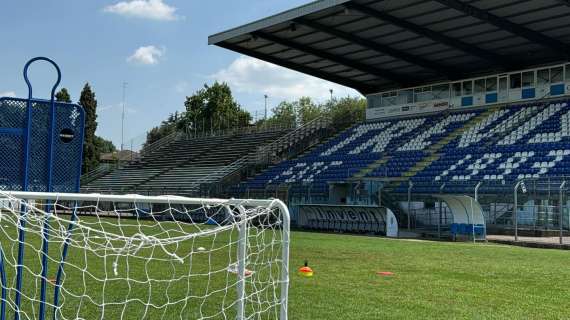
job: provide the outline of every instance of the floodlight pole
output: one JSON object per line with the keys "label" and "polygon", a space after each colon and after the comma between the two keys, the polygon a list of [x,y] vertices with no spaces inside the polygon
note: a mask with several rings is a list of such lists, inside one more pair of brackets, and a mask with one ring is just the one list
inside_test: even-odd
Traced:
{"label": "floodlight pole", "polygon": [[559,231],[560,229],[559,239],[561,246],[563,243],[563,191],[566,184],[566,180],[565,180],[561,183],[559,193]]}
{"label": "floodlight pole", "polygon": [[514,232],[515,238],[515,242],[518,241],[518,216],[517,214],[518,200],[517,196],[518,190],[520,186],[523,182],[523,180],[519,180],[516,184],[514,188],[514,203],[513,216]]}
{"label": "floodlight pole", "polygon": [[126,94],[127,82],[123,82],[122,87],[122,107],[121,126],[121,151],[125,150],[124,149],[124,130],[125,110],[125,104]]}
{"label": "floodlight pole", "polygon": [[267,103],[268,95],[266,94],[264,95],[265,103],[264,118],[265,122],[267,119]]}

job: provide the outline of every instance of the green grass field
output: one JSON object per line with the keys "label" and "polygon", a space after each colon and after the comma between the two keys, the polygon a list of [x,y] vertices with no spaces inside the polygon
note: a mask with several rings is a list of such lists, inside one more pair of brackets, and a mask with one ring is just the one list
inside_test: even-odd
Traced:
{"label": "green grass field", "polygon": [[[570,294],[570,251],[532,249],[485,244],[455,243],[400,240],[345,235],[292,232],[289,308],[290,319],[570,319],[568,310]],[[75,246],[88,245],[95,250],[89,254],[72,248],[66,267],[65,296],[62,312],[65,318],[100,319],[102,311],[98,305],[106,303],[104,319],[191,319],[203,317],[214,319],[233,318],[235,314],[235,275],[226,273],[226,266],[235,260],[236,249],[229,249],[228,244],[237,240],[235,231],[185,242],[167,249],[180,255],[193,251],[191,262],[188,258],[182,263],[171,263],[169,257],[160,249],[141,249],[128,258],[100,249],[109,245],[91,233],[87,242],[84,234],[75,233]],[[25,297],[22,306],[28,319],[37,319],[38,281],[32,274],[39,272],[39,238],[29,232],[26,250]],[[273,292],[264,290],[263,282],[278,277],[279,268],[259,270],[255,277],[257,285],[248,284],[249,299],[260,301],[270,300]],[[15,233],[4,220],[0,240],[8,261],[15,261]],[[51,258],[49,278],[54,278],[62,243],[54,241],[49,249]],[[316,274],[311,278],[300,277],[296,272],[306,258]],[[104,220],[102,228],[110,232],[132,234],[137,231],[132,228],[118,228]],[[251,262],[268,260],[280,251],[272,249],[250,258]],[[270,242],[259,234],[249,238],[261,248]],[[160,226],[147,224],[144,231],[153,233],[162,230]],[[277,310],[271,309],[267,315],[254,319],[273,319]],[[378,271],[395,272],[393,277],[377,276]],[[208,253],[196,253],[198,246],[206,246]],[[118,276],[114,276],[113,261],[118,261]],[[53,284],[48,287],[48,300],[53,298]],[[15,274],[8,267],[8,280]],[[119,241],[110,243],[114,246],[124,245]],[[150,263],[141,257],[154,257]],[[183,302],[189,291],[192,298]],[[144,307],[150,303],[161,308]],[[187,226],[187,232],[195,231],[192,226]],[[96,220],[82,218],[92,223]]]}
{"label": "green grass field", "polygon": [[[456,243],[398,240],[356,236],[297,232],[292,237],[291,258],[292,266],[302,264],[304,258],[308,259],[315,272],[314,278],[292,277],[289,305],[291,319],[570,319],[570,251],[534,249],[486,244]],[[376,271],[391,271],[396,275],[389,278],[377,276]]]}

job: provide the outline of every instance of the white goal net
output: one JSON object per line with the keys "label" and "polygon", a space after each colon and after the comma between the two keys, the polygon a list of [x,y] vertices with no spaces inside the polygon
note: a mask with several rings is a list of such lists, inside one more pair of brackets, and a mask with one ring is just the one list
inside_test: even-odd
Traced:
{"label": "white goal net", "polygon": [[279,200],[245,200],[197,199],[173,196],[148,197],[135,195],[64,194],[19,192],[0,192],[0,276],[1,284],[0,319],[278,319],[287,319],[289,214],[286,206]]}

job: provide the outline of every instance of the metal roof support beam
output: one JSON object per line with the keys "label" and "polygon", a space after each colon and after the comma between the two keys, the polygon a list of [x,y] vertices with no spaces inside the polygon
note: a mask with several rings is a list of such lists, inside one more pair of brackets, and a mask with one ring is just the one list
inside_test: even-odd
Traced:
{"label": "metal roof support beam", "polygon": [[557,40],[544,35],[540,33],[502,18],[494,15],[488,12],[457,0],[434,0],[440,3],[463,13],[493,25],[501,29],[528,40],[559,52],[568,57],[569,46]]}
{"label": "metal roof support beam", "polygon": [[337,76],[331,73],[308,67],[287,61],[279,59],[270,55],[250,50],[240,46],[226,42],[219,42],[217,45],[233,51],[275,64],[290,69],[317,77],[325,80],[334,82],[354,89],[364,94],[374,93],[378,91],[375,87],[364,85],[360,82]]}
{"label": "metal roof support beam", "polygon": [[319,50],[290,40],[281,38],[271,34],[257,31],[251,34],[255,37],[261,38],[281,45],[290,48],[327,60],[370,74],[395,82],[400,86],[405,87],[409,85],[410,81],[396,74],[391,71],[382,69],[355,61],[347,59],[337,55],[329,53],[323,50]]}
{"label": "metal roof support beam", "polygon": [[513,69],[517,68],[516,64],[510,59],[464,42],[444,35],[432,30],[398,18],[381,11],[353,2],[351,2],[344,5],[348,8],[356,10],[366,15],[392,24],[401,28],[406,29],[419,35],[424,36],[438,42],[457,49],[469,54],[498,65],[506,69]]}
{"label": "metal roof support beam", "polygon": [[440,74],[450,79],[455,79],[460,78],[459,74],[455,71],[445,66],[422,58],[397,49],[392,48],[364,38],[324,25],[320,23],[303,18],[299,18],[294,21],[301,25],[309,27],[320,32],[326,33],[349,42],[354,43],[360,46],[377,52],[386,55],[393,57],[435,72],[436,74]]}

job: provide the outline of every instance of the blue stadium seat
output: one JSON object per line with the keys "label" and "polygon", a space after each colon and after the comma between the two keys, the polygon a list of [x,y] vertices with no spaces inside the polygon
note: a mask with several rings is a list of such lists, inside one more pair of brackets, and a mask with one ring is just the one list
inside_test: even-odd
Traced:
{"label": "blue stadium seat", "polygon": [[[450,193],[472,192],[474,185],[481,181],[486,182],[481,191],[495,192],[512,187],[512,182],[521,179],[533,179],[570,174],[570,107],[567,100],[512,106],[483,110],[468,110],[392,120],[361,123],[343,132],[338,137],[320,145],[307,155],[294,160],[284,161],[257,176],[248,183],[248,187],[263,189],[269,185],[300,184],[312,185],[311,192],[328,194],[328,182],[344,182],[379,160],[366,176],[371,177],[402,177],[419,163],[427,160],[429,165],[417,167],[419,171],[408,174],[414,183],[414,193],[439,193],[441,185],[446,184],[445,192]],[[401,183],[394,192],[407,193],[407,185]],[[434,155],[436,159],[425,160]],[[452,132],[453,136],[445,140]]]}

